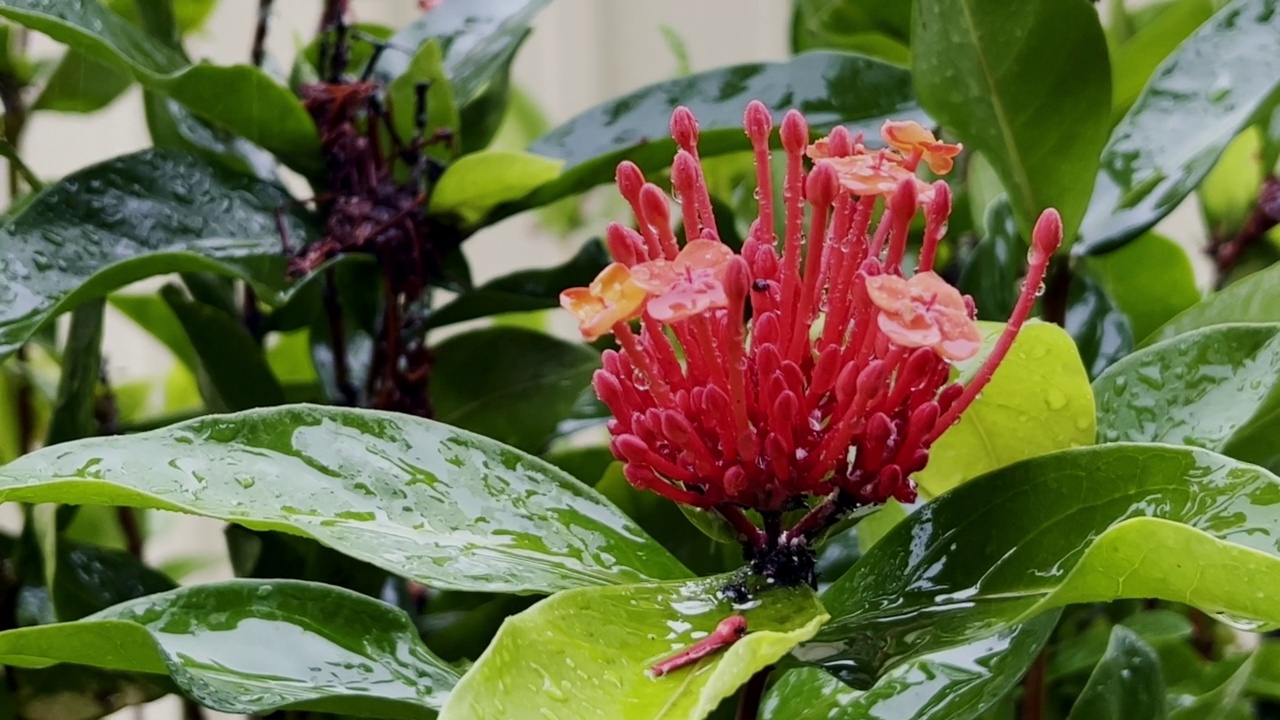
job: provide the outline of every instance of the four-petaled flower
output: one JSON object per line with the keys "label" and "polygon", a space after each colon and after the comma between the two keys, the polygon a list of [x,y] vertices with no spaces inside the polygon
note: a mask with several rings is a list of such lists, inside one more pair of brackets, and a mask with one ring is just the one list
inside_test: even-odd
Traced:
{"label": "four-petaled flower", "polygon": [[[976,356],[981,346],[972,302],[931,270],[951,211],[951,193],[945,182],[925,183],[914,172],[923,159],[940,175],[959,151],[913,123],[887,123],[882,134],[891,148],[871,151],[843,127],[811,145],[804,116],[788,111],[779,128],[785,159],[779,239],[775,234],[774,182],[771,159],[772,115],[760,102],[752,102],[745,113],[745,128],[754,152],[759,212],[738,254],[721,243],[697,148],[698,124],[689,110],[677,107],[670,124],[678,149],[670,171],[688,243],[681,249],[674,232],[669,197],[629,161],[618,166],[617,185],[637,217],[635,228],[611,224],[605,236],[615,261],[588,289],[567,290],[560,301],[577,314],[588,340],[612,328],[620,349],[606,350],[592,384],[613,415],[608,424],[612,448],[631,484],[719,514],[735,528],[757,568],[781,582],[812,582],[811,542],[842,515],[862,505],[916,498],[912,475],[926,466],[931,445],[959,418],[992,376],[1032,309],[1035,293],[1063,233],[1056,211],[1046,211],[1034,229],[1027,281],[1009,321],[977,371],[964,383],[954,380],[951,363]],[[913,274],[904,271],[913,220],[924,215]],[[783,512],[805,510],[804,518],[784,528]],[[764,528],[756,526],[744,510],[758,511]],[[809,560],[787,564],[785,557]]]}
{"label": "four-petaled flower", "polygon": [[647,293],[634,282],[631,270],[622,264],[615,262],[606,267],[595,279],[588,288],[573,288],[563,291],[560,296],[560,305],[578,317],[580,330],[585,339],[592,341],[609,332],[619,323],[624,323],[638,316]]}

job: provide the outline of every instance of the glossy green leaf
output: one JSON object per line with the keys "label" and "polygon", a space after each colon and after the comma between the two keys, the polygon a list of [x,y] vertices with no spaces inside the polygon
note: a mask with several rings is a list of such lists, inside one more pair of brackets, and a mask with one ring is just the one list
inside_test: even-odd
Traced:
{"label": "glossy green leaf", "polygon": [[1098,622],[1078,635],[1058,642],[1046,669],[1046,677],[1051,681],[1070,676],[1090,673],[1103,657],[1111,640],[1112,629],[1116,626],[1121,626],[1140,637],[1144,643],[1158,650],[1177,644],[1184,644],[1191,637],[1193,630],[1192,621],[1183,613],[1167,609],[1156,609],[1136,613],[1125,618],[1114,626],[1104,621]]}
{"label": "glossy green leaf", "polygon": [[[960,422],[945,432],[932,447],[928,466],[914,478],[928,496],[938,496],[979,475],[1022,459],[1058,450],[1092,444],[1095,437],[1095,408],[1088,378],[1071,338],[1059,327],[1046,323],[1032,322],[1025,325],[982,394],[962,416]],[[958,365],[961,379],[970,378],[988,355],[1004,324],[980,323],[984,333],[984,348],[977,356]],[[1026,431],[1028,425],[1037,428],[1033,434]]]}
{"label": "glossy green leaf", "polygon": [[1221,2],[1220,0],[1174,0],[1148,24],[1117,47],[1112,58],[1112,103],[1114,118],[1119,119],[1136,101],[1150,78],[1162,61],[1202,24],[1210,18]]}
{"label": "glossy green leaf", "polygon": [[1164,699],[1165,686],[1159,658],[1154,649],[1135,633],[1120,624],[1112,628],[1108,647],[1073,706],[1067,720],[1165,720]]}
{"label": "glossy green leaf", "polygon": [[277,164],[275,158],[264,149],[196,115],[192,110],[176,101],[155,91],[144,91],[143,102],[148,128],[155,147],[172,149],[193,154],[234,171],[269,182],[277,180]]}
{"label": "glossy green leaf", "polygon": [[792,50],[796,53],[817,49],[841,50],[855,52],[903,66],[910,64],[909,36],[911,23],[911,6],[910,2],[886,3],[875,0],[800,0],[795,3],[791,36]]}
{"label": "glossy green leaf", "polygon": [[1000,320],[1010,317],[1020,291],[1021,280],[1025,274],[1027,244],[1020,236],[1007,196],[1002,195],[988,206],[983,224],[985,228],[983,236],[963,260],[957,286],[962,292],[973,297],[980,318],[984,320]]}
{"label": "glossy green leaf", "polygon": [[1106,252],[1138,236],[1174,209],[1204,178],[1233,137],[1247,125],[1263,102],[1280,86],[1280,0],[1237,0],[1214,15],[1160,65],[1140,97],[1116,127],[1102,154],[1101,168],[1074,253],[1081,255]]}
{"label": "glossy green leaf", "polygon": [[583,586],[682,577],[687,572],[665,551],[591,489],[544,462],[487,439],[434,422],[398,414],[300,405],[199,419],[160,430],[121,437],[80,440],[30,454],[0,469],[0,499],[34,502],[74,502],[169,509],[220,518],[256,529],[270,529],[310,537],[347,555],[432,586],[449,589],[531,593]]}
{"label": "glossy green leaf", "polygon": [[[449,131],[461,134],[460,120],[451,85],[445,71],[441,49],[436,41],[428,41],[420,47],[404,71],[388,84],[387,91],[390,106],[394,115],[394,125],[399,137],[407,141],[418,132],[416,112],[417,86],[425,83],[427,87],[425,96],[426,108],[424,136],[430,138],[436,131]],[[455,154],[452,150],[453,143],[437,143],[427,146],[425,151],[430,155],[444,159],[452,158]]]}
{"label": "glossy green leaf", "polygon": [[572,287],[587,286],[610,261],[608,253],[601,241],[593,239],[584,244],[571,259],[560,265],[543,269],[522,270],[491,280],[462,295],[432,313],[427,319],[427,328],[434,328],[496,314],[528,311],[558,307],[558,296],[562,290]]}
{"label": "glossy green leaf", "polygon": [[265,713],[285,707],[399,720],[431,720],[458,678],[456,671],[430,653],[419,641],[416,629],[402,612],[354,592],[321,584],[285,580],[263,581],[240,580],[180,589],[120,604],[79,621],[0,632],[0,660],[6,665],[37,668],[63,662],[114,670],[169,675],[184,692],[204,706],[230,713]]}
{"label": "glossy green leaf", "polygon": [[[828,617],[808,588],[757,590],[746,606],[736,607],[723,597],[720,589],[736,577],[718,576],[686,582],[583,589],[562,592],[507,620],[487,650],[452,692],[440,720],[519,716],[572,718],[595,717],[606,707],[608,718],[628,719],[701,720],[757,671],[781,659],[795,644],[811,637]],[[692,666],[658,679],[645,672],[655,663],[704,637],[724,618],[739,613],[747,619],[748,634],[727,649]]]}
{"label": "glossy green leaf", "polygon": [[1212,295],[1175,316],[1140,343],[1145,346],[1197,329],[1224,323],[1257,323],[1280,322],[1280,265],[1275,265],[1245,278]]}
{"label": "glossy green leaf", "polygon": [[533,190],[556,178],[564,163],[560,160],[529,153],[498,150],[469,153],[450,165],[434,186],[428,207],[431,214],[457,216],[467,225],[475,226],[495,207],[524,197]]}
{"label": "glossy green leaf", "polygon": [[432,398],[438,420],[494,439],[530,453],[541,452],[555,433],[557,424],[570,415],[578,397],[588,387],[593,373],[600,365],[600,354],[585,345],[565,342],[539,332],[507,327],[496,327],[453,336],[433,349]]}
{"label": "glossy green leaf", "polygon": [[1062,214],[1066,238],[1069,243],[1084,213],[1109,127],[1110,73],[1105,39],[1094,7],[1078,0],[1024,0],[1013,5],[1003,0],[915,0],[914,32],[912,36],[913,76],[921,104],[943,125],[992,163],[1006,188],[1024,238],[1041,211],[1052,206]]}
{"label": "glossy green leaf", "polygon": [[[1256,655],[1250,655],[1242,660],[1226,661],[1206,677],[1185,687],[1171,688],[1168,700],[1169,711],[1167,720],[1240,720],[1253,717],[1248,699],[1245,695],[1255,664]],[[1206,690],[1203,686],[1213,681],[1221,681]]]}
{"label": "glossy green leaf", "polygon": [[121,71],[127,72],[148,88],[163,92],[210,120],[275,153],[289,165],[306,173],[320,170],[319,138],[314,125],[299,99],[260,69],[246,65],[220,66],[204,63],[191,66],[179,52],[156,40],[94,0],[10,0],[0,7],[0,15],[43,33]]}
{"label": "glossy green leaf", "polygon": [[566,161],[563,174],[511,209],[542,204],[613,180],[617,163],[630,159],[647,172],[669,167],[676,148],[668,133],[672,106],[683,103],[696,114],[700,125],[699,155],[706,157],[751,149],[742,129],[744,107],[753,99],[759,99],[772,109],[778,122],[786,110],[793,107],[805,113],[812,132],[824,132],[841,123],[875,141],[885,119],[928,121],[916,105],[908,70],[850,53],[808,52],[786,62],[745,64],[717,69],[651,85],[588,110],[548,133],[529,148],[531,152]]}
{"label": "glossy green leaf", "polygon": [[1078,275],[1071,279],[1068,293],[1064,327],[1074,341],[1080,356],[1087,369],[1089,377],[1095,377],[1118,360],[1132,351],[1134,344],[1133,332],[1129,319],[1099,285],[1086,275]]}
{"label": "glossy green leaf", "polygon": [[231,411],[285,404],[284,390],[268,365],[262,349],[239,321],[216,308],[187,298],[174,287],[170,286],[162,289],[162,295],[184,329],[188,339],[198,358],[198,371],[207,381],[206,400],[210,406],[222,411]]}
{"label": "glossy green leaf", "polygon": [[1047,641],[1057,620],[1057,613],[1050,613],[1026,624],[1009,627],[988,636],[911,659],[888,670],[867,690],[856,690],[818,668],[805,668],[787,672],[769,692],[762,707],[764,720],[854,720],[888,718],[895,720],[966,720],[977,716],[1004,696],[1020,681]]}
{"label": "glossy green leaf", "polygon": [[919,508],[878,542],[849,573],[822,594],[833,619],[814,640],[794,652],[802,661],[823,665],[843,678],[866,680],[900,659],[988,635],[1005,626],[1068,604],[1127,598],[1162,598],[1247,620],[1280,623],[1280,532],[1280,479],[1266,471],[1204,450],[1158,445],[1116,444],[1065,451],[1024,461],[978,478]]}
{"label": "glossy green leaf", "polygon": [[51,597],[58,619],[63,621],[76,620],[129,600],[174,589],[173,582],[126,552],[60,539],[57,550],[58,554],[56,571],[51,590]]}
{"label": "glossy green leaf", "polygon": [[1102,441],[1158,442],[1203,447],[1280,472],[1280,447],[1275,440],[1280,430],[1280,324],[1247,324],[1243,325],[1217,325],[1184,334],[1138,351],[1116,364],[1095,382],[1100,434]]}
{"label": "glossy green leaf", "polygon": [[1083,264],[1085,272],[1128,319],[1134,339],[1145,338],[1174,316],[1201,300],[1190,261],[1185,250],[1172,240],[1153,232],[1148,232],[1131,242],[1109,253],[1088,257]]}
{"label": "glossy green leaf", "polygon": [[[285,277],[276,212],[289,207],[289,198],[281,188],[225,171],[186,154],[151,150],[114,159],[73,174],[46,190],[0,230],[0,244],[7,250],[0,262],[0,359],[11,353],[54,315],[134,281],[156,274],[193,270],[216,272],[251,281],[265,301],[280,298]],[[285,211],[286,226],[295,239],[308,235],[301,215]]]}
{"label": "glossy green leaf", "polygon": [[46,438],[46,446],[98,434],[98,421],[96,415],[97,390],[102,372],[102,349],[105,300],[97,299],[84,304],[72,311],[66,344],[63,349],[63,366],[59,380],[58,393]]}

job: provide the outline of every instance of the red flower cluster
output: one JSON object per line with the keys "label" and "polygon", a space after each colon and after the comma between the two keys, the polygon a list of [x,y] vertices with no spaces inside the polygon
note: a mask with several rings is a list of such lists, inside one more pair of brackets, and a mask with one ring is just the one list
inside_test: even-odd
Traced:
{"label": "red flower cluster", "polygon": [[[628,161],[617,167],[617,185],[635,212],[637,230],[613,223],[606,232],[614,262],[588,287],[564,291],[560,303],[577,315],[586,339],[613,332],[621,351],[606,350],[593,386],[611,412],[612,449],[631,483],[692,506],[717,509],[741,523],[741,507],[769,513],[805,507],[810,496],[840,496],[845,507],[916,498],[911,475],[926,466],[930,445],[959,418],[991,377],[1029,313],[1048,262],[1061,241],[1061,221],[1055,211],[1047,210],[1036,225],[1025,287],[1006,329],[971,382],[953,382],[951,363],[977,355],[981,345],[973,303],[931,270],[951,209],[951,193],[945,182],[925,183],[914,172],[922,161],[938,174],[948,172],[961,147],[942,143],[916,123],[886,123],[882,133],[888,149],[870,150],[842,127],[810,146],[807,121],[796,111],[787,112],[779,131],[786,158],[781,243],[775,233],[774,179],[770,169],[771,112],[756,101],[745,112],[745,130],[754,148],[759,214],[739,255],[721,242],[698,155],[696,119],[685,107],[674,111],[670,128],[679,148],[670,171],[688,242],[680,248],[673,230],[671,199]],[[913,275],[904,275],[910,226],[918,213],[924,213],[923,236]]]}

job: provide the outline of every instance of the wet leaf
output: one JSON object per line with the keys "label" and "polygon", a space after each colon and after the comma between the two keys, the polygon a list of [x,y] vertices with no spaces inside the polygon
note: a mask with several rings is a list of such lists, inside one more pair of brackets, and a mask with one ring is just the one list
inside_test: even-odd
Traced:
{"label": "wet leaf", "polygon": [[1073,706],[1067,720],[1163,720],[1165,716],[1164,699],[1165,685],[1159,658],[1155,650],[1133,631],[1121,625],[1112,628],[1108,646]]}
{"label": "wet leaf", "polygon": [[600,355],[585,345],[564,342],[543,333],[508,327],[496,327],[453,336],[433,349],[432,398],[438,420],[494,439],[530,453],[541,452],[554,435],[559,422],[570,415],[580,394],[589,387],[592,374],[600,365]]}
{"label": "wet leaf", "polygon": [[1031,226],[1041,211],[1052,206],[1061,212],[1067,242],[1071,241],[1085,209],[1109,126],[1110,72],[1105,38],[1095,8],[1077,0],[1024,0],[1013,6],[1003,0],[916,0],[912,42],[914,79],[921,104],[944,126],[992,163],[1008,193],[1023,236],[1029,238]]}
{"label": "wet leaf", "polygon": [[1117,120],[1130,108],[1139,97],[1144,87],[1161,62],[1214,13],[1222,4],[1221,0],[1177,0],[1171,2],[1148,24],[1140,29],[1116,48],[1112,60],[1113,114]]}
{"label": "wet leaf", "polygon": [[1003,195],[987,207],[984,221],[985,233],[964,259],[956,288],[974,298],[979,318],[986,320],[1001,320],[1010,317],[1020,291],[1020,284],[1025,272],[1026,242],[1020,237],[1008,198]]}
{"label": "wet leaf", "polygon": [[428,207],[431,214],[457,216],[468,226],[477,226],[498,205],[525,197],[529,192],[556,178],[563,164],[561,160],[528,153],[499,150],[472,153],[462,157],[448,167],[433,189]]}
{"label": "wet leaf", "polygon": [[[275,212],[290,203],[282,188],[222,170],[192,156],[171,151],[150,150],[110,160],[73,174],[47,189],[0,230],[0,244],[7,248],[0,267],[0,359],[12,353],[54,315],[134,281],[158,274],[202,269],[251,281],[266,302],[282,298],[285,275]],[[285,212],[286,225],[294,238],[307,237],[306,225],[300,214]]]}
{"label": "wet leaf", "polygon": [[1280,429],[1280,324],[1213,325],[1140,350],[1117,363],[1094,382],[1101,439],[1106,442],[1127,441],[1167,443],[1203,447],[1280,472],[1280,450],[1275,439]]}
{"label": "wet leaf", "polygon": [[548,133],[530,147],[531,152],[566,161],[562,174],[519,203],[501,210],[500,214],[535,206],[612,181],[617,163],[631,159],[648,173],[670,166],[676,147],[669,135],[670,112],[676,104],[686,104],[698,118],[700,126],[700,156],[707,157],[751,149],[742,127],[743,113],[748,102],[758,98],[774,111],[777,123],[789,107],[804,112],[813,133],[825,132],[837,124],[846,124],[875,142],[885,119],[928,121],[914,102],[908,70],[853,54],[816,51],[805,53],[787,62],[746,64],[717,69],[651,85],[588,110]]}
{"label": "wet leaf", "polygon": [[274,530],[310,537],[345,554],[429,585],[447,589],[527,593],[685,576],[687,572],[669,554],[590,488],[542,461],[488,439],[434,422],[392,413],[300,405],[203,418],[159,430],[121,437],[88,439],[34,452],[0,469],[0,500],[122,505],[173,510],[219,518],[261,530]]}
{"label": "wet leaf", "polygon": [[801,661],[822,665],[846,680],[865,683],[902,659],[986,636],[1060,606],[1125,598],[1163,598],[1251,622],[1280,623],[1274,589],[1280,588],[1280,479],[1266,471],[1205,450],[1141,444],[1114,444],[1066,451],[1031,459],[977,478],[919,508],[894,528],[821,597],[834,619],[811,641],[794,652]]}
{"label": "wet leaf", "polygon": [[0,632],[0,661],[10,666],[39,668],[66,662],[113,670],[168,675],[188,695],[206,707],[229,713],[264,713],[283,708],[336,712],[396,720],[431,720],[457,678],[457,672],[423,647],[410,620],[399,610],[350,591],[321,584],[285,580],[259,581],[238,580],[180,589],[120,604],[79,621]]}
{"label": "wet leaf", "polygon": [[260,69],[247,65],[221,66],[205,63],[190,65],[180,52],[153,38],[95,0],[10,0],[0,7],[0,15],[47,35],[121,71],[131,74],[138,83],[166,94],[206,118],[275,153],[284,162],[304,173],[321,170],[318,136],[314,125],[299,99]]}
{"label": "wet leaf", "polygon": [[1171,212],[1204,178],[1233,137],[1249,122],[1262,104],[1280,85],[1280,0],[1237,0],[1215,14],[1161,64],[1139,98],[1115,129],[1102,154],[1101,167],[1073,254],[1083,255],[1107,252],[1133,239]]}
{"label": "wet leaf", "polygon": [[98,422],[95,415],[98,386],[102,370],[102,349],[105,300],[95,299],[73,310],[63,355],[62,372],[59,379],[58,394],[51,418],[45,444],[50,445],[98,434]]}
{"label": "wet leaf", "polygon": [[1082,263],[1084,272],[1128,319],[1134,339],[1145,338],[1174,316],[1199,302],[1200,296],[1187,252],[1172,240],[1153,232],[1148,232],[1131,242],[1109,253],[1090,256]]}
{"label": "wet leaf", "polygon": [[1175,316],[1139,344],[1146,346],[1197,329],[1224,323],[1257,323],[1280,322],[1280,264],[1255,273],[1213,294]]}
{"label": "wet leaf", "polygon": [[434,328],[477,318],[506,313],[521,312],[558,307],[558,296],[563,289],[588,285],[610,261],[607,250],[597,238],[584,244],[573,258],[558,266],[518,271],[487,282],[462,295],[432,313],[427,320],[427,328]]}
{"label": "wet leaf", "polygon": [[[795,644],[812,636],[827,618],[819,602],[808,588],[758,590],[746,607],[734,607],[719,591],[735,576],[717,576],[688,582],[579,589],[560,593],[507,620],[487,650],[455,688],[441,714],[441,720],[493,717],[559,715],[577,708],[609,709],[609,718],[629,719],[701,720],[760,669],[782,658]],[[722,652],[658,679],[646,672],[655,663],[697,641],[733,613],[746,617],[748,634]]]}
{"label": "wet leaf", "polygon": [[[1049,323],[1031,322],[1023,327],[1009,352],[978,399],[963,414],[959,422],[940,437],[930,450],[930,461],[925,469],[914,477],[926,496],[940,495],[975,477],[1022,459],[1072,447],[1092,444],[1095,436],[1094,403],[1087,375],[1071,338],[1060,328]],[[1005,325],[997,323],[979,323],[984,333],[984,347],[975,357],[958,365],[961,379],[971,378],[990,351]],[[1025,430],[1033,425],[1037,430],[1032,434]]]}
{"label": "wet leaf", "polygon": [[1087,368],[1089,377],[1095,377],[1132,350],[1134,343],[1133,332],[1128,318],[1115,304],[1102,288],[1087,275],[1076,275],[1070,281],[1064,327],[1074,340],[1079,353]]}
{"label": "wet leaf", "polygon": [[1022,678],[1048,639],[1055,625],[1058,613],[1050,613],[1026,624],[1009,627],[989,636],[913,658],[886,671],[869,690],[856,690],[819,668],[805,668],[787,672],[769,692],[762,707],[764,720],[859,720],[863,718],[891,718],[895,720],[963,720],[976,717],[1010,691]]}

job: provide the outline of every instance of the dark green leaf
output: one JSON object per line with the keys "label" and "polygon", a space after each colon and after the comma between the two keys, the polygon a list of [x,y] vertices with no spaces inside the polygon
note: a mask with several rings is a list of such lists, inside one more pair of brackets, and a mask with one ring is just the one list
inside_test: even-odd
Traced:
{"label": "dark green leaf", "polygon": [[98,385],[102,370],[102,347],[105,300],[95,299],[80,306],[73,311],[63,356],[62,372],[59,379],[58,395],[46,437],[46,446],[97,434],[98,423],[95,415]]}
{"label": "dark green leaf", "polygon": [[1108,442],[1123,441],[1158,442],[1203,447],[1280,472],[1280,447],[1275,440],[1280,430],[1280,324],[1218,325],[1181,335],[1139,351],[1118,362],[1094,383],[1101,439]]}
{"label": "dark green leaf", "polygon": [[987,208],[985,216],[985,234],[964,259],[957,286],[963,292],[973,297],[981,320],[1000,321],[1009,318],[1019,294],[1021,280],[1025,273],[1026,242],[1019,235],[1012,209],[1006,196],[1002,196]]}
{"label": "dark green leaf", "polygon": [[430,315],[427,322],[428,329],[487,316],[512,312],[520,312],[558,307],[558,293],[567,288],[588,285],[611,260],[600,240],[591,240],[584,244],[573,258],[561,265],[543,269],[522,270],[492,280],[459,297]]}
{"label": "dark green leaf", "polygon": [[[16,720],[97,720],[126,707],[151,701],[171,692],[171,685],[159,676],[112,672],[79,666],[74,667],[61,666],[43,669],[6,668],[6,676],[13,686],[10,713],[17,712]],[[6,716],[0,710],[0,719],[15,720],[12,714]]]}
{"label": "dark green leaf", "polygon": [[285,276],[275,213],[281,210],[294,239],[308,235],[301,215],[288,211],[289,199],[281,188],[228,172],[185,154],[152,150],[107,161],[74,174],[48,188],[0,231],[0,243],[5,249],[0,272],[0,358],[10,354],[56,314],[136,280],[153,275],[181,271],[207,270],[252,281],[263,300],[279,300]]}
{"label": "dark green leaf", "polygon": [[817,667],[788,671],[769,692],[762,707],[764,720],[851,720],[887,718],[894,720],[965,720],[973,718],[995,703],[1019,682],[1051,635],[1058,613],[1049,613],[1028,623],[1003,629],[992,635],[910,659],[884,673],[870,689],[855,690]]}
{"label": "dark green leaf", "polygon": [[1141,342],[1145,346],[1197,329],[1223,323],[1257,323],[1280,322],[1280,265],[1275,265],[1245,278],[1212,295],[1178,314]]}
{"label": "dark green leaf", "polygon": [[1088,370],[1089,377],[1094,377],[1131,351],[1134,345],[1133,333],[1128,317],[1120,311],[1100,286],[1085,275],[1078,275],[1072,279],[1068,295],[1065,328],[1072,337]]}
{"label": "dark green leaf", "polygon": [[215,517],[259,529],[276,530],[311,537],[345,554],[438,588],[529,593],[584,586],[686,576],[679,563],[595,492],[546,463],[485,438],[429,421],[397,414],[310,406],[290,406],[224,416],[210,416],[157,431],[121,437],[84,440],[29,454],[0,470],[0,499],[91,504],[118,504],[176,510]]}
{"label": "dark green leaf", "polygon": [[1109,643],[1103,656],[1089,678],[1086,685],[1073,706],[1067,720],[1165,720],[1164,699],[1165,685],[1159,658],[1154,649],[1135,633],[1123,626],[1118,625],[1112,628]]}
{"label": "dark green leaf", "polygon": [[132,74],[136,80],[151,89],[161,91],[210,120],[275,153],[287,164],[305,173],[320,170],[319,142],[315,126],[298,98],[259,69],[248,65],[218,66],[206,63],[192,65],[176,50],[152,38],[94,0],[10,0],[0,7],[0,15],[43,33],[117,69]]}
{"label": "dark green leaf", "polygon": [[821,133],[840,123],[875,139],[885,119],[927,121],[915,103],[908,70],[852,54],[811,51],[786,62],[746,64],[717,69],[652,85],[588,110],[550,132],[530,147],[531,152],[567,161],[562,175],[519,204],[524,207],[539,205],[613,180],[616,166],[621,160],[631,160],[648,172],[668,167],[675,152],[675,142],[668,137],[671,107],[685,103],[697,116],[701,127],[699,151],[702,158],[751,148],[742,130],[743,113],[748,102],[757,98],[774,110],[778,122],[788,107],[804,111],[812,131]]}
{"label": "dark green leaf", "polygon": [[[441,714],[441,720],[510,717],[551,717],[571,709],[609,709],[608,717],[622,719],[702,720],[757,671],[781,659],[795,644],[813,636],[827,616],[809,588],[756,590],[752,603],[735,607],[720,593],[723,586],[735,580],[735,576],[719,576],[678,583],[578,589],[560,593],[507,620],[489,647],[454,690]],[[651,678],[646,671],[656,662],[704,637],[723,619],[736,613],[746,617],[748,633],[724,651],[662,678]]]}
{"label": "dark green leaf", "polygon": [[542,333],[509,327],[496,327],[453,336],[433,349],[432,398],[437,420],[481,434],[530,453],[541,452],[554,434],[558,423],[570,414],[578,397],[589,385],[592,374],[600,365],[600,355],[585,345],[567,343]]}
{"label": "dark green leaf", "polygon": [[1074,253],[1083,255],[1106,252],[1138,236],[1174,209],[1203,179],[1232,138],[1251,120],[1261,105],[1280,84],[1280,0],[1238,0],[1217,13],[1162,63],[1140,97],[1115,129],[1102,155],[1101,168]]}
{"label": "dark green leaf", "polygon": [[[1048,665],[1046,676],[1050,680],[1091,672],[1104,655],[1110,642],[1112,625],[1106,622],[1099,622],[1080,634],[1060,642],[1056,646]],[[1147,644],[1159,650],[1177,644],[1183,644],[1192,636],[1193,624],[1186,614],[1166,609],[1157,609],[1136,613],[1122,620],[1117,624],[1133,632]]]}
{"label": "dark green leaf", "polygon": [[1067,604],[1127,598],[1164,598],[1251,621],[1280,622],[1274,590],[1280,587],[1280,542],[1272,531],[1280,520],[1280,480],[1264,470],[1203,450],[1156,445],[1115,444],[1067,451],[1030,459],[971,481],[916,510],[875,545],[850,572],[822,594],[833,619],[813,641],[795,652],[802,661],[822,664],[845,679],[866,683],[900,659],[990,635],[1000,628]]}
{"label": "dark green leaf", "polygon": [[1084,273],[1093,280],[1118,309],[1128,318],[1134,340],[1145,338],[1171,318],[1195,304],[1201,299],[1187,252],[1173,241],[1153,232],[1148,232],[1117,250],[1101,255],[1089,256],[1083,264]]}
{"label": "dark green leaf", "polygon": [[912,37],[913,75],[921,104],[940,122],[992,163],[1006,188],[1023,237],[1029,237],[1032,224],[1042,210],[1053,206],[1062,214],[1066,241],[1070,242],[1084,212],[1109,126],[1110,72],[1105,39],[1094,7],[1080,0],[1024,0],[1013,5],[1002,0],[915,0],[915,27]]}
{"label": "dark green leaf", "polygon": [[211,407],[224,411],[285,404],[284,392],[268,365],[261,347],[237,320],[218,309],[186,298],[173,285],[162,289],[162,296],[182,325],[199,361],[198,370],[207,378],[212,397],[205,397]]}
{"label": "dark green leaf", "polygon": [[[1248,658],[1223,661],[1206,677],[1185,687],[1175,687],[1170,689],[1168,701],[1169,711],[1167,720],[1244,720],[1253,718],[1245,693],[1254,667],[1255,656],[1251,654]],[[1215,683],[1210,687],[1204,687],[1210,683]]]}
{"label": "dark green leaf", "polygon": [[401,720],[431,720],[458,678],[456,671],[430,653],[421,643],[411,622],[399,610],[347,590],[319,584],[282,580],[236,581],[180,589],[127,602],[76,622],[0,632],[0,660],[7,665],[38,668],[64,662],[122,671],[170,675],[184,692],[204,706],[231,713],[263,713],[282,708],[296,708]]}
{"label": "dark green leaf", "polygon": [[159,148],[168,148],[192,153],[237,172],[270,182],[276,179],[276,166],[274,158],[263,149],[197,116],[187,107],[155,91],[146,91],[144,95],[144,107],[148,126],[154,145]]}
{"label": "dark green leaf", "polygon": [[795,5],[792,24],[792,50],[797,53],[815,49],[841,50],[855,52],[904,66],[910,63],[909,37],[911,24],[911,2],[881,2],[877,0],[799,0]]}
{"label": "dark green leaf", "polygon": [[1220,4],[1222,0],[1173,0],[1154,19],[1117,47],[1112,58],[1113,113],[1117,120],[1131,107],[1160,63],[1203,23],[1208,20]]}
{"label": "dark green leaf", "polygon": [[77,620],[122,602],[173,589],[175,584],[162,574],[144,565],[140,560],[125,552],[62,540],[58,544],[58,562],[51,595],[58,619],[62,621]]}

